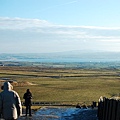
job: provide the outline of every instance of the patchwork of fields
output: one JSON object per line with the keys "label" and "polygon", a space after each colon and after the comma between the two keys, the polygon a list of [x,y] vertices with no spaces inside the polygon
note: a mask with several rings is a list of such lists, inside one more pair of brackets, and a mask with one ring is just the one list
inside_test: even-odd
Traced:
{"label": "patchwork of fields", "polygon": [[22,66],[0,66],[0,76],[1,84],[0,84],[2,87],[3,81],[7,80],[11,80],[15,90],[19,93],[22,101],[23,99],[23,95],[26,91],[26,89],[30,89],[33,95],[33,101],[55,102],[58,102],[62,104],[78,104],[76,103],[84,104],[88,105],[92,103],[92,101],[98,101],[99,97],[102,96],[109,97],[118,96],[120,92],[120,70],[118,69],[104,69],[106,68],[100,69],[93,69],[73,68],[56,68],[48,67]]}

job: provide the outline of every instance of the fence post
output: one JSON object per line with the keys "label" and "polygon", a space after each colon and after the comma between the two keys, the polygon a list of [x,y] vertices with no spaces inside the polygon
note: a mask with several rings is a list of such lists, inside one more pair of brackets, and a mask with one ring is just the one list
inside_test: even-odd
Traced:
{"label": "fence post", "polygon": [[105,102],[106,102],[105,105],[106,103],[106,108],[105,115],[106,113],[105,117],[105,120],[110,120],[108,119],[109,113],[109,99],[107,98]]}
{"label": "fence post", "polygon": [[117,101],[117,105],[116,112],[117,110],[116,115],[116,120],[120,120],[120,101]]}
{"label": "fence post", "polygon": [[102,120],[105,120],[106,112],[106,98],[104,96],[103,101],[103,113]]}
{"label": "fence post", "polygon": [[98,103],[98,112],[97,117],[98,115],[98,120],[104,120],[102,119],[103,115],[103,97],[101,96]]}
{"label": "fence post", "polygon": [[116,118],[116,111],[117,101],[116,100],[112,100],[112,113],[111,120],[115,120]]}
{"label": "fence post", "polygon": [[113,120],[111,119],[112,113],[112,100],[109,100],[109,109],[108,120]]}

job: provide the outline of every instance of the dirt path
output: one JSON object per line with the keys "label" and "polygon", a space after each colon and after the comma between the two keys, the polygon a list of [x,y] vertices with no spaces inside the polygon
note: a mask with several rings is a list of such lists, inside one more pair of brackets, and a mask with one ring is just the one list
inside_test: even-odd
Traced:
{"label": "dirt path", "polygon": [[97,109],[84,109],[68,108],[64,108],[60,107],[60,108],[49,107],[45,107],[41,109],[34,113],[32,117],[26,116],[28,117],[23,116],[18,119],[20,120],[97,120]]}

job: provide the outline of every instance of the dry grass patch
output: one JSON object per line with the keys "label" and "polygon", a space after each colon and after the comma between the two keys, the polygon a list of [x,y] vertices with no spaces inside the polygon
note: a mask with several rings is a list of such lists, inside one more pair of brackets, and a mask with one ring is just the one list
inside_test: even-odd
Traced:
{"label": "dry grass patch", "polygon": [[26,91],[26,89],[30,89],[33,95],[33,101],[57,101],[63,103],[68,103],[77,104],[78,102],[82,104],[83,103],[89,104],[93,101],[98,101],[99,97],[102,96],[111,97],[120,93],[120,83],[119,70],[108,70],[104,69],[102,70],[78,69],[58,69],[60,68],[55,69],[49,68],[29,67],[9,67],[11,68],[5,67],[1,67],[0,70],[0,77],[3,78],[9,78],[17,81],[17,85],[13,84],[14,88],[19,94],[21,98],[22,101],[23,99],[23,95]]}

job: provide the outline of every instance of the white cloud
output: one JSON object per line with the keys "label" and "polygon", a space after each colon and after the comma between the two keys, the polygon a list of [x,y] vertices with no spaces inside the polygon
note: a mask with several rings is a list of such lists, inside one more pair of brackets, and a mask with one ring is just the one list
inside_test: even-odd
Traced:
{"label": "white cloud", "polygon": [[50,25],[53,25],[48,22],[44,20],[34,19],[30,19],[16,18],[12,18],[6,17],[4,18],[0,17],[0,29],[24,29],[28,28],[41,27],[52,26]]}
{"label": "white cloud", "polygon": [[96,49],[102,50],[100,49],[105,50],[110,49],[114,51],[115,50],[115,46],[117,46],[119,52],[120,50],[120,49],[116,43],[120,43],[120,28],[109,28],[105,27],[87,26],[72,26],[58,25],[50,23],[48,21],[36,19],[32,19],[14,18],[7,18],[9,17],[4,18],[0,17],[0,38],[1,46],[0,50],[1,52],[8,51],[8,53],[11,49],[11,51],[24,52],[22,51],[31,52],[48,52],[59,51],[78,50],[85,49],[98,50]]}
{"label": "white cloud", "polygon": [[116,43],[120,43],[120,39],[116,39],[112,38],[114,39],[105,40],[101,40],[101,41],[106,42],[111,42]]}

